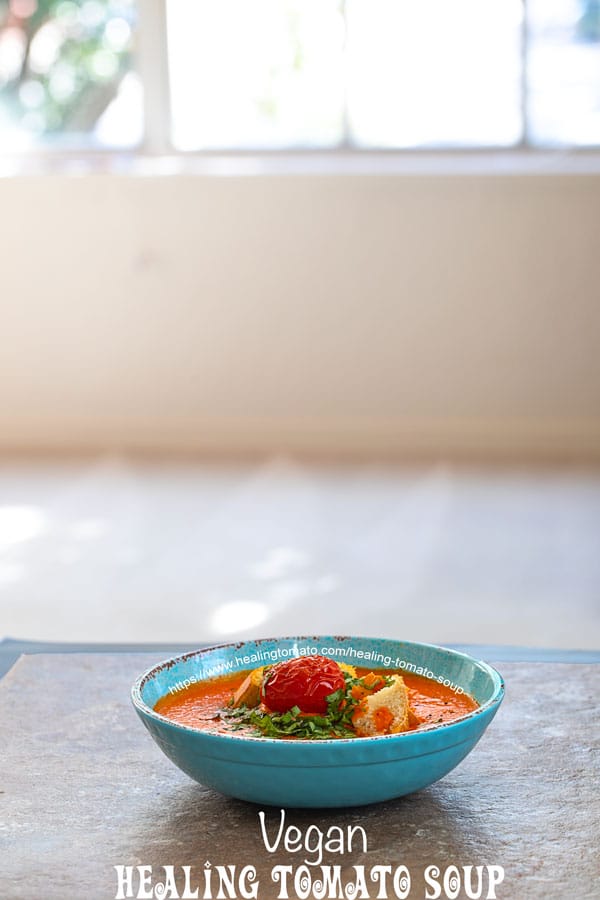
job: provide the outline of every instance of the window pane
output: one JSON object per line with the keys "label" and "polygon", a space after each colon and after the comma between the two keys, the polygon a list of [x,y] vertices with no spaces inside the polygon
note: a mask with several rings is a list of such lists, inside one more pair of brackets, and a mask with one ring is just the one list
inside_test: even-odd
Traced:
{"label": "window pane", "polygon": [[140,84],[131,70],[131,54],[135,20],[134,0],[0,0],[0,148],[5,151],[18,150],[37,145],[57,144],[61,146],[132,146],[141,139],[142,101]]}
{"label": "window pane", "polygon": [[348,48],[348,100],[350,129],[355,140],[362,145],[392,147],[512,145],[520,140],[522,131],[520,101],[522,6],[520,0],[347,0]]}
{"label": "window pane", "polygon": [[600,0],[529,0],[528,13],[529,41],[530,46],[528,72],[530,133],[532,142],[550,145],[600,145]]}
{"label": "window pane", "polygon": [[236,147],[328,146],[341,140],[343,117],[343,55],[344,27],[339,0],[168,0],[168,31],[173,139],[176,147],[187,150],[202,148]]}

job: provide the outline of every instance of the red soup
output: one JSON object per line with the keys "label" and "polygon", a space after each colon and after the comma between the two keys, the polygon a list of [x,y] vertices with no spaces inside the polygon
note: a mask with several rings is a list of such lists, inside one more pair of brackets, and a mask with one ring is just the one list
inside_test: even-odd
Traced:
{"label": "red soup", "polygon": [[[321,674],[317,662],[309,673],[306,661],[299,659],[258,670],[246,671],[197,682],[160,698],[154,707],[156,712],[180,724],[210,732],[297,739],[353,738],[418,730],[451,722],[476,710],[479,705],[459,687],[398,670],[372,670],[340,666],[344,677],[332,678],[331,660],[323,661]],[[293,683],[288,710],[280,687],[291,674]],[[297,685],[305,678],[307,700],[304,705]],[[326,678],[327,688],[318,693],[320,679]],[[337,688],[325,697],[330,688]],[[288,672],[295,666],[298,671]]]}

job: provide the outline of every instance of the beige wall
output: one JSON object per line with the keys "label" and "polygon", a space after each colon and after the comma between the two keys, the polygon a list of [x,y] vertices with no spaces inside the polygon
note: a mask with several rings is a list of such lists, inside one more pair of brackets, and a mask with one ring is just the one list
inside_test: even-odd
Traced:
{"label": "beige wall", "polygon": [[292,449],[458,454],[483,453],[600,456],[600,176],[361,176],[151,177],[59,175],[0,179],[1,317],[0,380],[0,449],[118,447],[176,450],[203,449],[231,450]]}

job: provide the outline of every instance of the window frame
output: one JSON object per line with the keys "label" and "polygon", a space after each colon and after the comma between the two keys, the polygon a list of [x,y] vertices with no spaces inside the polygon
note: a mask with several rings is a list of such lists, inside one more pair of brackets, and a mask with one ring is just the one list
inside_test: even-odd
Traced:
{"label": "window frame", "polygon": [[167,0],[138,0],[138,20],[133,69],[140,77],[143,94],[143,135],[140,143],[129,148],[86,146],[68,148],[50,145],[0,154],[3,165],[0,176],[18,168],[17,160],[26,160],[41,168],[78,169],[144,170],[144,164],[163,159],[165,171],[218,170],[220,160],[227,175],[237,163],[243,172],[251,160],[254,170],[262,163],[265,170],[295,171],[304,167],[318,171],[340,165],[350,172],[369,169],[370,162],[384,163],[383,169],[428,170],[429,166],[443,161],[448,170],[484,169],[499,162],[501,169],[530,170],[553,167],[563,170],[600,172],[600,143],[591,145],[542,145],[532,142],[528,114],[529,91],[527,65],[529,49],[528,0],[522,0],[520,106],[521,140],[512,145],[460,146],[445,145],[402,148],[366,147],[355,144],[350,137],[347,116],[344,112],[344,135],[341,143],[328,147],[303,146],[236,148],[230,147],[183,150],[172,145],[167,26]]}

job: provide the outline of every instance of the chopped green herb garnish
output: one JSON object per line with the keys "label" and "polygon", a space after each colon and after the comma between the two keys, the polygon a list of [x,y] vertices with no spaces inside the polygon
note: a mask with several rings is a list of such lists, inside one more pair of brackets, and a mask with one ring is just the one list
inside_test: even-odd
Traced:
{"label": "chopped green herb garnish", "polygon": [[[344,671],[345,687],[337,690],[326,697],[327,711],[322,715],[302,713],[297,705],[283,713],[268,712],[244,706],[236,708],[229,706],[220,711],[222,717],[234,731],[249,727],[265,737],[276,738],[294,737],[315,740],[333,738],[352,738],[356,737],[352,724],[352,716],[356,707],[360,701],[352,696],[352,687],[359,686],[371,692],[374,686],[364,683],[364,678],[353,677],[350,673]],[[391,677],[383,676],[383,686],[389,686],[394,681]]]}

